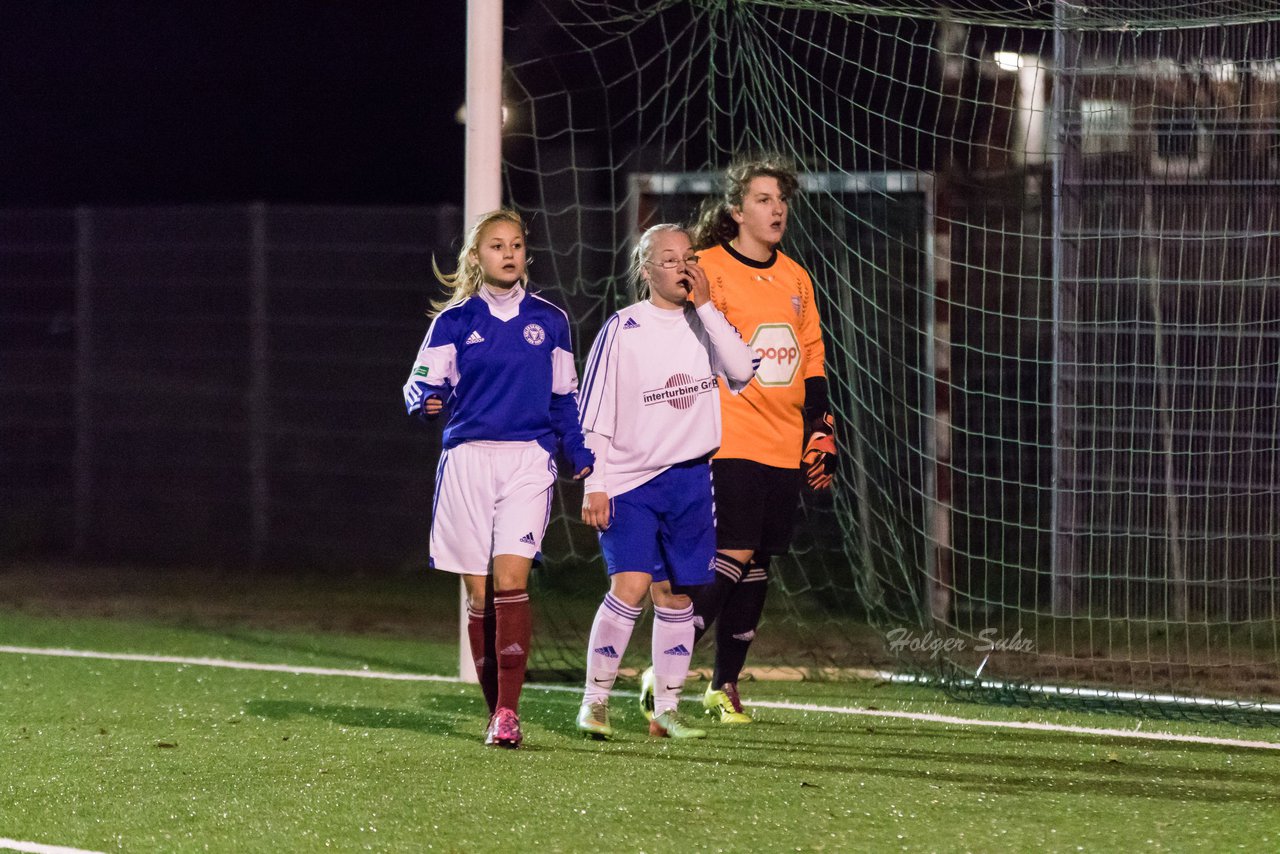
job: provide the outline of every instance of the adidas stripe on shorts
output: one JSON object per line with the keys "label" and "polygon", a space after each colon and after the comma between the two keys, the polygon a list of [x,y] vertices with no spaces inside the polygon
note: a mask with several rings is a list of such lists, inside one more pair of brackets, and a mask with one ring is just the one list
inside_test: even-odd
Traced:
{"label": "adidas stripe on shorts", "polygon": [[443,452],[438,465],[430,537],[430,567],[460,574],[487,575],[492,554],[508,554],[537,558],[549,519],[556,468],[551,455],[536,442],[467,441]]}

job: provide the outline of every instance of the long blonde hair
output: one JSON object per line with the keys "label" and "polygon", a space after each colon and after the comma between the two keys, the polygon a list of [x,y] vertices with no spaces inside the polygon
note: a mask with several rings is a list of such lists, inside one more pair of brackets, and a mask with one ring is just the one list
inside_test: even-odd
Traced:
{"label": "long blonde hair", "polygon": [[731,208],[741,209],[750,182],[757,177],[774,177],[783,196],[792,197],[799,187],[797,169],[791,160],[777,153],[765,153],[736,158],[728,167],[725,174],[725,189],[722,197],[705,199],[690,234],[694,250],[700,250],[728,242],[738,235],[739,226],[730,213]]}
{"label": "long blonde hair", "polygon": [[453,273],[443,273],[432,256],[432,269],[436,277],[451,293],[445,300],[432,302],[432,313],[436,314],[477,294],[484,280],[484,275],[478,259],[479,244],[484,231],[492,225],[503,222],[515,225],[527,247],[528,238],[527,229],[522,218],[516,211],[504,208],[488,212],[480,216],[467,232],[457,258],[457,265]]}

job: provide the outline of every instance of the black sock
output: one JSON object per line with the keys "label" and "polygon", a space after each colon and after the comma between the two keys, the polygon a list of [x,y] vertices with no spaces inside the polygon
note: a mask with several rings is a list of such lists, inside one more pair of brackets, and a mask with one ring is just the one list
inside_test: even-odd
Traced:
{"label": "black sock", "polygon": [[737,683],[763,612],[768,586],[767,559],[763,564],[753,559],[748,565],[742,580],[736,585],[725,602],[716,633],[715,670],[713,674],[712,687],[718,689],[726,683]]}
{"label": "black sock", "polygon": [[742,563],[722,553],[717,553],[715,560],[715,572],[713,580],[710,584],[689,588],[688,592],[694,608],[695,644],[699,641],[716,620],[734,589],[747,569]]}

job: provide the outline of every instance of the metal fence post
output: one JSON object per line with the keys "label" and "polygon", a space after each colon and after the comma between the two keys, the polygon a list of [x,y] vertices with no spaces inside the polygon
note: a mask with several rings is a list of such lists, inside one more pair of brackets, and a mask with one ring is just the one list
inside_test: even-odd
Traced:
{"label": "metal fence post", "polygon": [[93,218],[90,208],[80,207],[75,210],[76,241],[75,248],[75,377],[73,391],[75,441],[73,456],[73,556],[81,558],[87,554],[92,519],[94,427],[92,405],[94,358],[93,270],[92,266]]}
{"label": "metal fence post", "polygon": [[265,558],[270,526],[269,519],[270,487],[268,472],[269,415],[269,382],[268,361],[269,357],[268,324],[269,320],[266,212],[265,204],[259,202],[249,206],[250,236],[250,325],[251,359],[249,395],[249,447],[251,523],[251,561],[258,568]]}

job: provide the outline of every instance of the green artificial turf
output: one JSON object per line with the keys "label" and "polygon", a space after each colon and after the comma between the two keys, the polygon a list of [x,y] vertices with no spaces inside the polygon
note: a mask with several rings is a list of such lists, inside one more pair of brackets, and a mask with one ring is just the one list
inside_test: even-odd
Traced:
{"label": "green artificial turf", "polygon": [[[485,720],[477,688],[457,684],[247,671],[187,664],[64,658],[4,653],[0,663],[0,838],[99,850],[149,851],[490,850],[642,851],[717,850],[1097,851],[1276,850],[1280,843],[1280,751],[1132,740],[1075,733],[1017,731],[768,707],[756,709],[757,723],[737,728],[713,726],[705,742],[651,740],[630,695],[616,700],[616,741],[585,741],[572,728],[578,697],[572,686],[528,687],[521,707],[528,744],[517,752],[484,747],[479,741]],[[304,631],[101,616],[61,616],[0,608],[0,645],[89,649],[383,671],[451,674],[457,653],[447,642],[392,634]],[[1131,718],[963,705],[927,689],[872,683],[783,683],[745,685],[749,699],[1131,729],[1144,723]],[[1156,730],[1278,741],[1274,730],[1152,721]]]}

